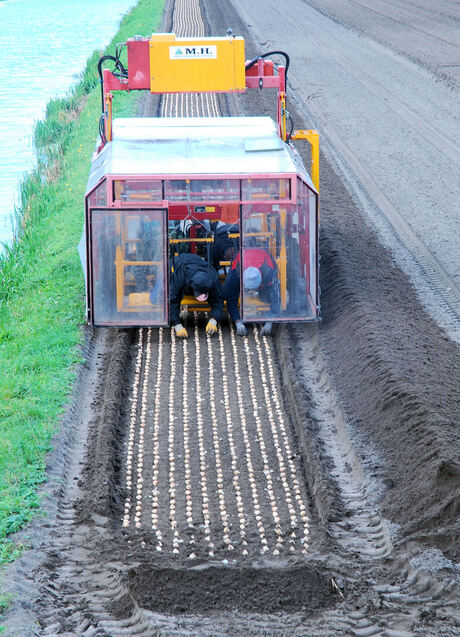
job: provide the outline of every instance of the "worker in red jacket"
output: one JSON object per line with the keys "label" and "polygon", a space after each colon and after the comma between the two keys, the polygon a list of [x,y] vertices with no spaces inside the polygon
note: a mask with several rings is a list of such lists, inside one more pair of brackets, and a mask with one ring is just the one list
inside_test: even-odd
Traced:
{"label": "worker in red jacket", "polygon": [[[280,310],[279,283],[276,273],[276,266],[268,252],[260,248],[246,248],[244,254],[243,287],[247,290],[258,294],[261,300],[270,304],[272,313],[278,314]],[[232,264],[223,288],[223,296],[227,303],[227,309],[231,318],[235,322],[237,334],[243,336],[247,335],[247,329],[241,319],[238,307],[238,302],[240,294],[240,270],[241,260],[239,252]],[[272,329],[272,322],[266,322],[261,329],[261,334],[270,334]]]}

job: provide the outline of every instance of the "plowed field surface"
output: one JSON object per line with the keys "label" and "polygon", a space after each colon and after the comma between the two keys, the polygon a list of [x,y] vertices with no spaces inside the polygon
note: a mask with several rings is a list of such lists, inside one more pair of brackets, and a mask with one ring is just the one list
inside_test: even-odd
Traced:
{"label": "plowed field surface", "polygon": [[[432,23],[428,3],[313,2],[253,2],[168,1],[162,29],[186,36],[223,35],[228,27],[245,37],[248,58],[280,48],[292,53],[289,110],[299,128],[318,127],[325,142],[321,165],[321,253],[322,321],[317,325],[278,326],[272,337],[261,336],[258,326],[250,326],[248,337],[240,338],[226,318],[215,337],[205,336],[206,317],[190,312],[185,320],[190,338],[179,342],[170,329],[88,330],[84,364],[50,462],[43,519],[38,519],[23,535],[31,548],[10,569],[5,582],[18,601],[7,616],[6,635],[199,635],[367,636],[458,635],[460,630],[458,521],[460,478],[458,415],[460,411],[460,371],[458,293],[458,250],[455,258],[456,216],[451,206],[459,184],[449,180],[459,156],[452,135],[456,118],[449,115],[457,79],[454,71],[439,73],[439,98],[445,106],[446,125],[428,152],[437,154],[438,183],[451,183],[444,197],[427,197],[409,163],[403,180],[398,172],[388,127],[371,128],[379,108],[389,108],[406,136],[401,143],[421,171],[428,156],[421,153],[414,131],[418,126],[424,141],[441,124],[424,110],[431,98],[433,69],[452,60],[456,25],[455,2],[436,5],[444,27]],[[274,113],[273,97],[255,91],[246,96],[182,95],[145,100],[142,115],[207,116]],[[416,81],[411,103],[402,89],[391,94],[376,69],[388,70],[388,55],[407,86]],[[431,38],[432,56],[406,37],[412,32]],[[425,106],[415,77],[422,67],[427,79]],[[358,75],[373,97],[369,102],[352,84]],[[353,117],[340,117],[331,103],[347,104]],[[331,93],[340,80],[350,92]],[[355,48],[361,39],[370,38],[368,48]],[[360,57],[370,68],[356,70]],[[304,76],[316,65],[316,76]]]}

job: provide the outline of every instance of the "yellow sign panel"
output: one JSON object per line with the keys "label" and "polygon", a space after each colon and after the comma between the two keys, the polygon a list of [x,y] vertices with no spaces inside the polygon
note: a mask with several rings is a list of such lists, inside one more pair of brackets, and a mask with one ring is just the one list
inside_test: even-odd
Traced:
{"label": "yellow sign panel", "polygon": [[245,67],[244,38],[231,36],[223,38],[176,38],[176,34],[153,34],[149,42],[150,60],[150,89],[152,93],[195,92],[245,92]]}

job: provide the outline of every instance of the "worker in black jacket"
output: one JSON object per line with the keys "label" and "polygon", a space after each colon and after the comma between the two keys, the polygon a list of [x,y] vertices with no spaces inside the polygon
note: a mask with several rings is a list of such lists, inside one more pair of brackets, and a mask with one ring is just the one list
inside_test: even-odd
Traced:
{"label": "worker in black jacket", "polygon": [[218,272],[220,268],[220,261],[228,261],[232,262],[238,251],[238,238],[228,238],[230,233],[239,233],[239,226],[236,224],[221,224],[216,229],[214,235],[214,242],[211,249],[211,263]]}
{"label": "worker in black jacket", "polygon": [[217,333],[217,322],[222,316],[223,302],[221,288],[216,270],[202,258],[195,254],[181,254],[173,258],[173,265],[170,282],[170,320],[177,337],[182,338],[188,338],[187,331],[180,321],[180,305],[185,292],[189,289],[198,301],[207,301],[211,307],[210,318],[206,327],[206,332],[211,335]]}

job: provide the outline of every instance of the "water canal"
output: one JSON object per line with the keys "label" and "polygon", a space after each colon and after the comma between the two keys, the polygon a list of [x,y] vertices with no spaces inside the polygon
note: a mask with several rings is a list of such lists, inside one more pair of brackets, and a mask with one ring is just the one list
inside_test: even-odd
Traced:
{"label": "water canal", "polygon": [[113,36],[122,17],[136,1],[129,0],[77,0],[71,3],[60,0],[0,0],[0,149],[0,242],[10,241],[13,233],[12,216],[17,199],[18,185],[23,175],[33,167],[34,161],[33,131],[35,122],[44,116],[46,105],[51,98],[63,96],[79,78],[87,59],[95,49],[102,48]]}

